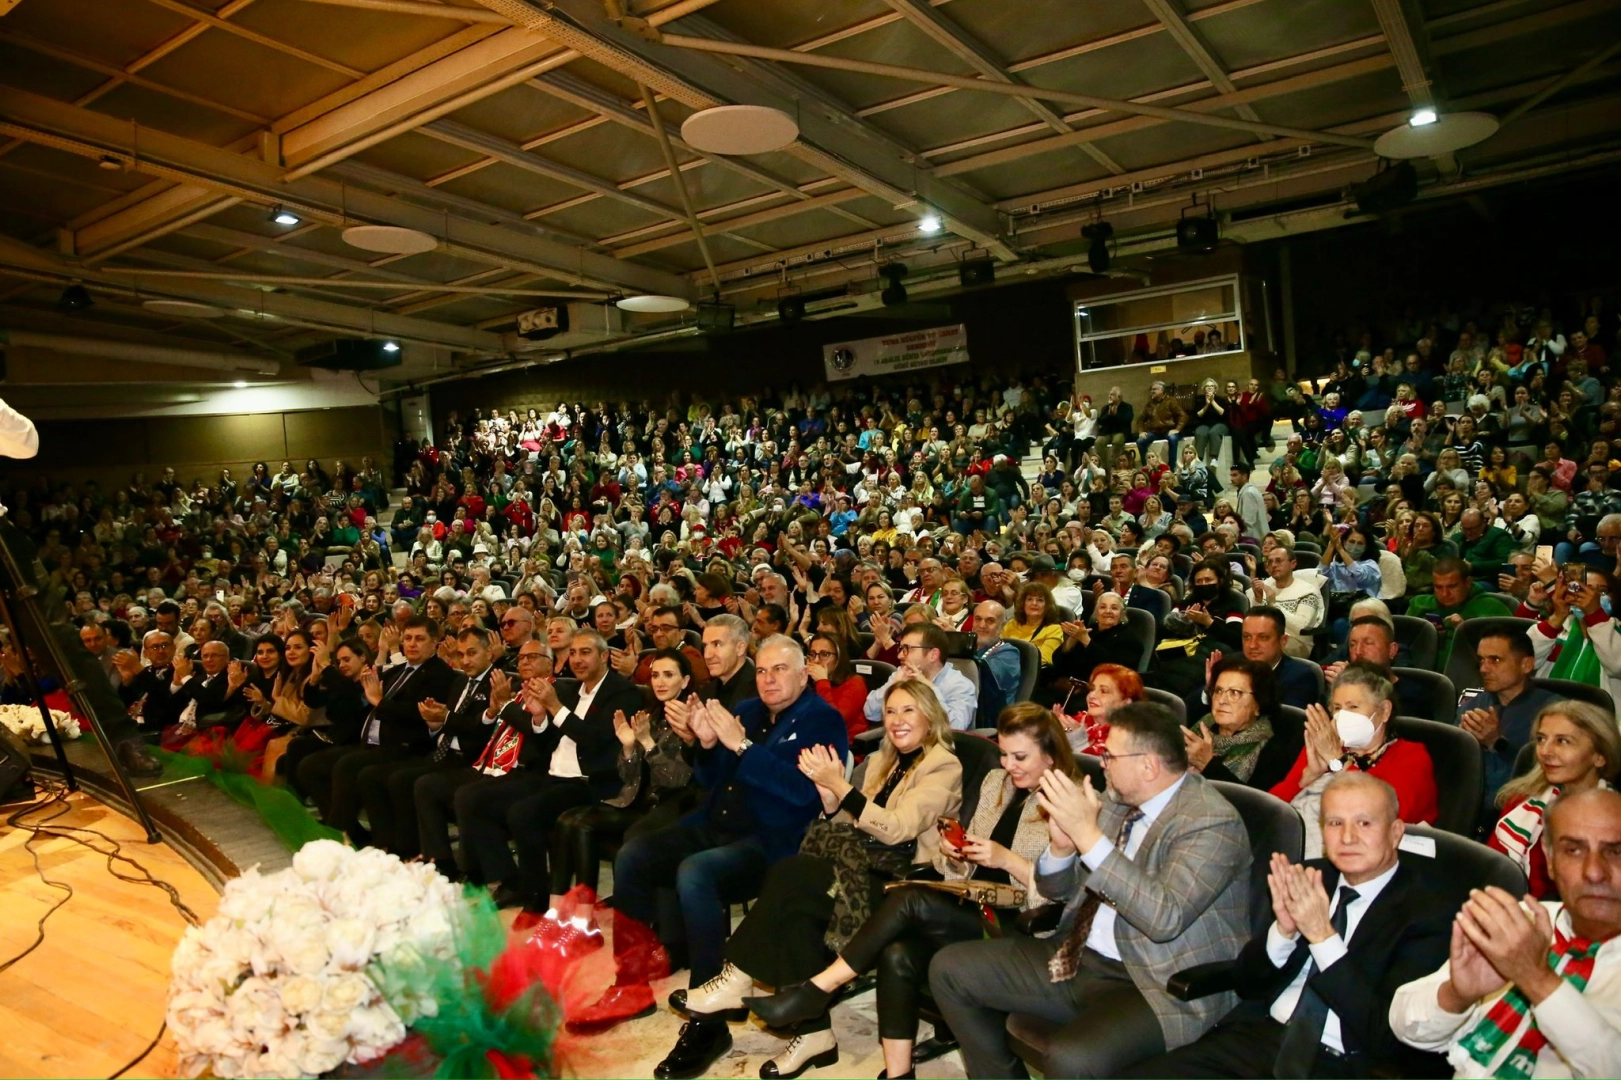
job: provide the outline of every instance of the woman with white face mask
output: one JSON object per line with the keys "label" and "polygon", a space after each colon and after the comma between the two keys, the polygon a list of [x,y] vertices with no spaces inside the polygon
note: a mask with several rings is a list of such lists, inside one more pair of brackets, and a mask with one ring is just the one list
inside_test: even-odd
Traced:
{"label": "woman with white face mask", "polygon": [[1305,745],[1288,776],[1270,790],[1273,795],[1295,805],[1306,822],[1305,858],[1315,858],[1323,851],[1318,808],[1322,790],[1335,773],[1354,768],[1389,782],[1398,794],[1400,817],[1404,822],[1433,824],[1438,814],[1438,794],[1432,760],[1423,745],[1391,736],[1387,730],[1395,710],[1394,686],[1387,669],[1361,660],[1348,664],[1337,677],[1331,691],[1331,711],[1315,703],[1306,708]]}

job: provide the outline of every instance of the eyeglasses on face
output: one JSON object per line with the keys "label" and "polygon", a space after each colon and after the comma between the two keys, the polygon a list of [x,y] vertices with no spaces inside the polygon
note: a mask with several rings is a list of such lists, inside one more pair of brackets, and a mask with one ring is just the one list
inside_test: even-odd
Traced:
{"label": "eyeglasses on face", "polygon": [[1147,756],[1147,752],[1136,752],[1121,754],[1115,754],[1105,748],[1100,752],[1099,757],[1102,764],[1106,767],[1113,762],[1123,759],[1141,756]]}
{"label": "eyeglasses on face", "polygon": [[1236,700],[1246,696],[1253,696],[1253,691],[1246,689],[1227,687],[1217,687],[1212,693],[1213,698],[1219,700]]}

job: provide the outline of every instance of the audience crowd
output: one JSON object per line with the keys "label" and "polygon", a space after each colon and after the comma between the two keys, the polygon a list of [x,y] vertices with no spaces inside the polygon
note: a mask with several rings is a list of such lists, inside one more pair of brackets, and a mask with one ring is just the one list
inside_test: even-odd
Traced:
{"label": "audience crowd", "polygon": [[[1621,376],[1615,315],[1596,299],[1574,313],[1503,306],[1340,340],[1323,378],[1157,383],[1137,402],[1113,388],[1098,402],[1049,375],[947,373],[744,396],[450,414],[432,444],[401,441],[389,466],[280,462],[181,483],[172,468],[113,490],[40,481],[3,498],[140,733],[171,751],[237,755],[268,782],[284,781],[353,841],[420,858],[534,913],[566,949],[601,943],[593,911],[574,912],[564,895],[612,861],[614,986],[570,1023],[591,1032],[651,1014],[654,982],[685,966],[690,982],[668,1004],[689,1020],[656,1076],[701,1076],[732,1045],[728,1024],[756,1014],[789,1039],[760,1075],[783,1078],[839,1060],[829,1009],[874,972],[885,1076],[959,1044],[970,1077],[1044,1076],[1621,1076],[1621,740],[1615,721],[1621,670]],[[756,902],[734,930],[730,905]]]}

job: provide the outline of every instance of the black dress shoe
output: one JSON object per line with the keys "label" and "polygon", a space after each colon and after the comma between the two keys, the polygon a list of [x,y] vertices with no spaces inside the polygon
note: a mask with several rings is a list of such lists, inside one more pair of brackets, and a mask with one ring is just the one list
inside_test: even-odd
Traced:
{"label": "black dress shoe", "polygon": [[822,1016],[828,1011],[833,995],[817,987],[809,980],[781,988],[773,995],[743,997],[743,1003],[769,1027],[781,1029]]}
{"label": "black dress shoe", "polygon": [[887,1069],[881,1071],[878,1075],[877,1080],[916,1080],[916,1072],[914,1068],[894,1078],[890,1078]]}
{"label": "black dress shoe", "polygon": [[657,1080],[692,1080],[703,1075],[714,1063],[731,1050],[733,1042],[727,1023],[718,1021],[690,1021],[683,1026],[675,1047],[656,1067],[653,1074]]}
{"label": "black dress shoe", "polygon": [[497,908],[502,909],[528,906],[529,898],[519,890],[503,883],[494,892],[492,897]]}
{"label": "black dress shoe", "polygon": [[149,750],[140,739],[129,739],[117,745],[115,752],[120,763],[131,776],[140,777],[153,777],[161,774],[164,766]]}

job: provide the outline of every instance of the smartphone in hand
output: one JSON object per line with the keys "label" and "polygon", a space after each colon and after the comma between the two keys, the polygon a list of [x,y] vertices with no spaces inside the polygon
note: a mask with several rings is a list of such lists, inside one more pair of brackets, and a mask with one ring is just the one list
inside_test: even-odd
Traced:
{"label": "smartphone in hand", "polygon": [[965,844],[967,839],[965,830],[957,819],[949,817],[941,817],[936,824],[943,842],[952,848],[960,850]]}

